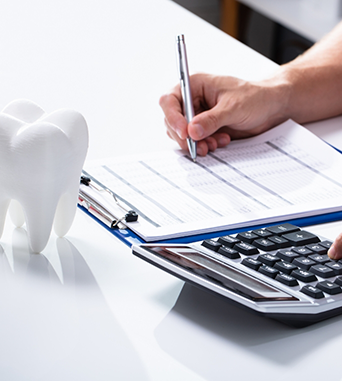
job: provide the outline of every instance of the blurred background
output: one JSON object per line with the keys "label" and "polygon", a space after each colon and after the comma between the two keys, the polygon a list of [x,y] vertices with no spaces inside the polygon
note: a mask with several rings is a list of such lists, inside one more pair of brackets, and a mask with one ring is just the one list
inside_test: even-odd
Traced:
{"label": "blurred background", "polygon": [[342,0],[222,0],[172,0],[175,2],[259,52],[279,64],[286,63],[305,51],[315,42],[319,40],[337,24],[341,18],[342,8]]}

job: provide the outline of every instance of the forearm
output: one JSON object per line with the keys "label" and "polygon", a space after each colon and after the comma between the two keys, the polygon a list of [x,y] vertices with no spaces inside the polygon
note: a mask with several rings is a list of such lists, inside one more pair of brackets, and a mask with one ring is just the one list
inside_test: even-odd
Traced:
{"label": "forearm", "polygon": [[281,83],[284,88],[284,103],[286,115],[298,122],[301,123],[322,119],[342,114],[342,22],[328,35],[321,41],[315,45],[305,53],[293,61],[280,67],[278,71],[271,81],[276,81]]}

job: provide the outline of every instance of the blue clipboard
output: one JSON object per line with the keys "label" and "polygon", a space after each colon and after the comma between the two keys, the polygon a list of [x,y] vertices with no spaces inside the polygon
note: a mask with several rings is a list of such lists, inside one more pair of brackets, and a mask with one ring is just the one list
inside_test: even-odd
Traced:
{"label": "blue clipboard", "polygon": [[[128,229],[111,228],[102,222],[93,215],[85,208],[79,205],[77,206],[82,210],[120,240],[130,247],[134,244],[147,243],[145,241],[132,231]],[[332,222],[342,220],[342,211],[336,212],[321,215],[281,221],[278,223],[287,222],[300,227]],[[247,229],[245,228],[237,228],[239,229],[222,230],[222,231],[203,234],[193,235],[185,237],[171,239],[167,240],[155,241],[153,243],[161,242],[166,243],[189,243],[232,234],[238,233]],[[252,230],[277,224],[275,223],[270,223],[261,225],[249,226],[247,230]]]}

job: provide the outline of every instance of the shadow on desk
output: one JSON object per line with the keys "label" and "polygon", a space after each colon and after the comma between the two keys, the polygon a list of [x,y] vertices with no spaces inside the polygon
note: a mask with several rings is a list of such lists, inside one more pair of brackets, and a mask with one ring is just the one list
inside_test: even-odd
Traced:
{"label": "shadow on desk", "polygon": [[[308,327],[299,329],[290,327],[276,321],[255,315],[247,310],[234,306],[220,297],[190,285],[185,284],[174,307],[158,327],[155,332],[156,339],[163,350],[207,380],[227,380],[227,373],[236,375],[231,379],[238,380],[246,380],[252,377],[255,378],[265,362],[269,371],[273,368],[290,369],[295,364],[308,362],[307,366],[313,368],[316,351],[326,345],[337,337],[342,335],[342,316],[337,317]],[[264,380],[274,380],[275,375],[268,371],[259,375]],[[327,353],[329,364],[331,358]]]}
{"label": "shadow on desk", "polygon": [[61,380],[147,380],[147,375],[141,360],[120,325],[111,311],[89,267],[79,251],[69,240],[60,238],[55,242],[50,243],[45,255],[31,253],[28,248],[26,233],[25,229],[14,229],[12,239],[12,247],[0,247],[0,302],[1,316],[0,335],[1,339],[0,350],[0,374],[2,380],[48,381]]}

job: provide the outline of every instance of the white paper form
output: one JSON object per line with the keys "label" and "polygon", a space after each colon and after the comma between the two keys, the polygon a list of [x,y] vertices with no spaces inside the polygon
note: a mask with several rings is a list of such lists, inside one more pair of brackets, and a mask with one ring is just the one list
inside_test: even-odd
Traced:
{"label": "white paper form", "polygon": [[116,194],[119,200],[139,213],[139,221],[129,224],[129,227],[147,242],[156,240],[173,238],[279,221],[333,212],[342,210],[342,155],[310,132],[292,121],[288,121],[261,135],[248,139],[233,141],[227,147],[198,158],[195,164],[186,153],[179,151],[159,152],[143,155],[108,159],[87,163],[85,170]]}

